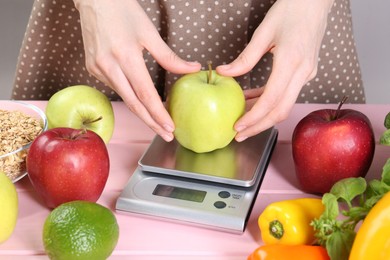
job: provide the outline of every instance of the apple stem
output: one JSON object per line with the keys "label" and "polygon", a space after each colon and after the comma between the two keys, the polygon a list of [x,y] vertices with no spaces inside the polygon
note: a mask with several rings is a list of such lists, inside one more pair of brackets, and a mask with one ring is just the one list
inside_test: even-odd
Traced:
{"label": "apple stem", "polygon": [[79,130],[76,134],[72,135],[70,139],[74,140],[78,138],[80,136],[86,133],[87,131],[87,129],[85,128],[81,128],[80,131]]}
{"label": "apple stem", "polygon": [[87,133],[87,129],[86,128],[82,128],[79,134],[81,135]]}
{"label": "apple stem", "polygon": [[102,115],[101,117],[100,115],[99,117],[95,119],[89,120],[84,121],[83,124],[86,125],[96,122],[103,119]]}
{"label": "apple stem", "polygon": [[208,71],[209,69],[208,74],[207,83],[210,84],[212,76],[212,61],[209,61],[207,62],[208,66]]}
{"label": "apple stem", "polygon": [[342,105],[348,100],[348,96],[344,96],[340,102],[337,109],[335,118],[337,119],[339,116]]}

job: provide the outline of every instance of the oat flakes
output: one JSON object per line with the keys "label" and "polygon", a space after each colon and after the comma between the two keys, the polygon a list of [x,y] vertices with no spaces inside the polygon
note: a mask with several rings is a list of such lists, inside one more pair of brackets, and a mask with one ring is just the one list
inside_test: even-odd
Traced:
{"label": "oat flakes", "polygon": [[[27,155],[27,150],[21,148],[32,141],[38,134],[40,134],[43,128],[40,120],[25,114],[19,111],[14,111],[0,110],[0,171],[5,172],[8,177],[13,180],[26,170],[26,166],[25,159]],[[18,149],[22,149],[13,153],[12,152]],[[9,153],[11,154],[4,156]]]}

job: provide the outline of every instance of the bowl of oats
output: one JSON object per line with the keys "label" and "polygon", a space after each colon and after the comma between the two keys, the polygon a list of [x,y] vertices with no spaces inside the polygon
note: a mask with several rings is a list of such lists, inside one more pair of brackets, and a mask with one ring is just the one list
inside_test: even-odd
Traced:
{"label": "bowl of oats", "polygon": [[30,146],[33,140],[41,133],[47,129],[48,125],[47,119],[44,112],[39,108],[34,105],[19,101],[7,100],[0,100],[0,171],[4,172],[14,183],[24,177],[27,173],[26,168],[26,157]]}

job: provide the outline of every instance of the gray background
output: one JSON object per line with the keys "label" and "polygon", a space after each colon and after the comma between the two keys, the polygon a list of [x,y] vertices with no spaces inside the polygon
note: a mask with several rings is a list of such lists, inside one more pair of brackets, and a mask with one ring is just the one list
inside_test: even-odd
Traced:
{"label": "gray background", "polygon": [[[390,27],[390,15],[387,14],[390,9],[390,1],[386,0],[351,0],[353,17],[353,22],[356,42],[360,61],[362,69],[363,79],[366,91],[367,103],[390,104]],[[10,96],[17,58],[19,50],[33,1],[34,0],[0,0],[0,99],[8,99]]]}

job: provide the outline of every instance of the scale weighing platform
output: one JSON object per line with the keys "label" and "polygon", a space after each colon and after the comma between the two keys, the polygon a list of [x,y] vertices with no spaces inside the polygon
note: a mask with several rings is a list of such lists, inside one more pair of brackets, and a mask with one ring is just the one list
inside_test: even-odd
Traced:
{"label": "scale weighing platform", "polygon": [[207,153],[195,153],[179,145],[175,140],[168,143],[156,136],[139,161],[137,168],[117,200],[116,209],[121,211],[151,216],[234,233],[242,233],[245,229],[249,216],[256,198],[276,141],[278,133],[276,129],[271,128],[240,143],[233,141],[226,147]]}

